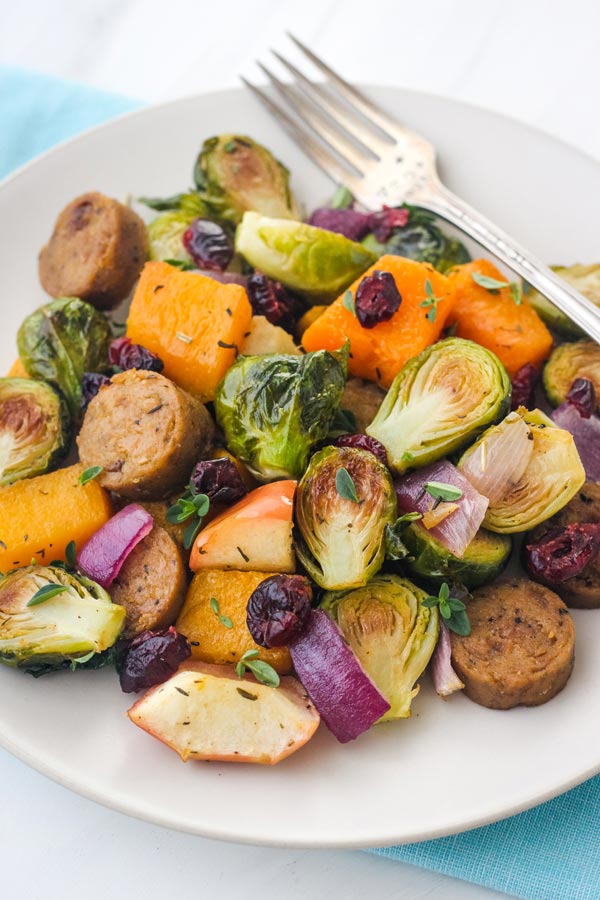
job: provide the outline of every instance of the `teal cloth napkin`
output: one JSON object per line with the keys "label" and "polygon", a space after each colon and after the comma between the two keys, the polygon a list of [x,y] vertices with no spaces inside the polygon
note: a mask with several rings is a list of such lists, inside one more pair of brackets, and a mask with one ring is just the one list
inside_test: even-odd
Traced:
{"label": "teal cloth napkin", "polygon": [[[554,800],[493,825],[438,840],[377,850],[373,852],[492,888],[529,900],[600,900],[600,775]],[[56,143],[100,122],[139,106],[140,102],[32,73],[0,67],[0,177]]]}

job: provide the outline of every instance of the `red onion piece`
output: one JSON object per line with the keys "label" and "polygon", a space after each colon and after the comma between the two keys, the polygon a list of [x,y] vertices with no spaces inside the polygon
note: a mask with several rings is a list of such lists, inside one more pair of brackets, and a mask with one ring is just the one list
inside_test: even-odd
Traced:
{"label": "red onion piece", "polygon": [[413,472],[399,479],[395,483],[399,514],[414,512],[426,513],[434,507],[435,501],[424,489],[425,483],[433,481],[454,486],[462,490],[462,496],[454,502],[458,507],[435,526],[428,529],[429,533],[456,556],[461,557],[481,525],[488,506],[488,499],[480,494],[460,471],[448,461],[443,460]]}
{"label": "red onion piece", "polygon": [[600,418],[594,414],[588,418],[582,416],[575,405],[567,401],[554,410],[551,414],[551,418],[557,426],[571,433],[586,473],[587,481],[600,481]]}
{"label": "red onion piece", "polygon": [[310,612],[303,632],[288,645],[297,675],[328,728],[340,742],[344,743],[356,738],[368,729],[390,709],[390,705],[377,689],[342,636],[337,626],[323,610],[314,609]]}
{"label": "red onion piece", "polygon": [[126,506],[115,515],[90,538],[82,548],[77,557],[78,567],[90,578],[107,590],[117,576],[129,554],[140,541],[149,534],[153,526],[152,516],[141,505],[133,503]]}
{"label": "red onion piece", "polygon": [[480,494],[487,498],[492,506],[497,505],[525,473],[533,452],[533,443],[529,426],[518,413],[512,412],[497,426],[490,430],[472,450],[468,452],[460,463],[460,470]]}
{"label": "red onion piece", "polygon": [[439,696],[446,697],[464,688],[464,684],[453,669],[451,661],[451,642],[449,630],[441,616],[440,619],[440,630],[438,639],[432,659],[432,674],[435,690]]}

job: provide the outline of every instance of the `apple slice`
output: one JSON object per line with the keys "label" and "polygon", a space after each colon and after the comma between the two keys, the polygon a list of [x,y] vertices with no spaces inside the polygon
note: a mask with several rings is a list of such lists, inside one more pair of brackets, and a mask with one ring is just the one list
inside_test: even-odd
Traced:
{"label": "apple slice", "polygon": [[293,573],[295,569],[295,558],[292,539],[293,515],[293,504],[296,482],[292,480],[283,480],[263,485],[252,491],[236,504],[213,520],[200,532],[193,547],[189,564],[192,571],[204,568],[247,570],[274,573]]}
{"label": "apple slice", "polygon": [[267,687],[248,675],[240,680],[231,667],[186,661],[169,680],[152,688],[134,704],[127,713],[132,722],[176,751],[184,762],[190,759],[227,761],[273,765],[300,749],[314,734],[319,724],[319,715],[299,681],[291,676],[282,676],[279,688]]}

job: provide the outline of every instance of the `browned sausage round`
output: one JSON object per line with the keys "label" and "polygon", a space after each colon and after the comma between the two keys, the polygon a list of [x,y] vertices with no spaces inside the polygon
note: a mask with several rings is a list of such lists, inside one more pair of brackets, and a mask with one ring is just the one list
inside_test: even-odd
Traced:
{"label": "browned sausage round", "polygon": [[163,528],[155,525],[150,533],[130,553],[111,587],[110,592],[113,602],[124,607],[126,611],[125,627],[123,633],[124,638],[130,638],[146,630],[162,630],[175,622],[184,600],[187,586],[186,571],[178,548]]}
{"label": "browned sausage round", "polygon": [[[553,517],[542,524],[531,533],[529,540],[534,542],[542,538],[544,534],[554,527],[563,527],[577,523],[587,523],[600,524],[600,484],[593,482],[587,482],[569,503]],[[554,588],[570,607],[593,609],[600,608],[600,554],[598,554],[580,574],[555,585]]]}
{"label": "browned sausage round", "polygon": [[520,705],[532,706],[542,704],[556,695],[565,685],[573,669],[575,630],[573,621],[563,601],[547,587],[525,579],[515,579],[485,586],[476,590],[468,607],[472,633],[466,637],[451,633],[453,667],[465,685],[465,692],[470,699],[488,708],[507,709]]}
{"label": "browned sausage round", "polygon": [[90,192],[78,197],[62,210],[56,222],[53,233],[47,245],[43,247],[39,257],[39,276],[43,289],[53,297],[76,296],[103,310],[112,309],[129,294],[144,264],[147,254],[147,235],[144,223],[137,214],[122,204],[97,192]]}
{"label": "browned sausage round", "polygon": [[196,461],[208,451],[214,436],[214,423],[202,403],[179,388],[172,382],[158,373],[139,370],[129,370],[113,376],[109,385],[104,386],[89,404],[77,441],[81,463],[86,467],[101,466],[102,470],[97,479],[101,486],[130,499],[161,499],[185,486]]}

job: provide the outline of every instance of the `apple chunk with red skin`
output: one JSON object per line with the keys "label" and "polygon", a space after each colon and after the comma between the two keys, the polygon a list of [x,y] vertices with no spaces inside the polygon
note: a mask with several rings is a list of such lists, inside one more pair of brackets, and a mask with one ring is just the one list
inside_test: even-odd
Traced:
{"label": "apple chunk with red skin", "polygon": [[300,749],[314,734],[319,724],[319,715],[299,681],[291,676],[283,676],[278,689],[258,683],[251,675],[240,679],[231,667],[186,661],[169,680],[152,688],[127,711],[131,721],[176,751],[184,762],[189,759],[228,761],[273,765]]}
{"label": "apple chunk with red skin", "polygon": [[292,480],[284,480],[263,485],[252,491],[240,501],[210,522],[200,533],[194,542],[189,565],[193,572],[201,568],[248,570],[281,573],[293,573],[295,569],[295,558],[292,535],[293,523],[293,504],[296,482]]}

